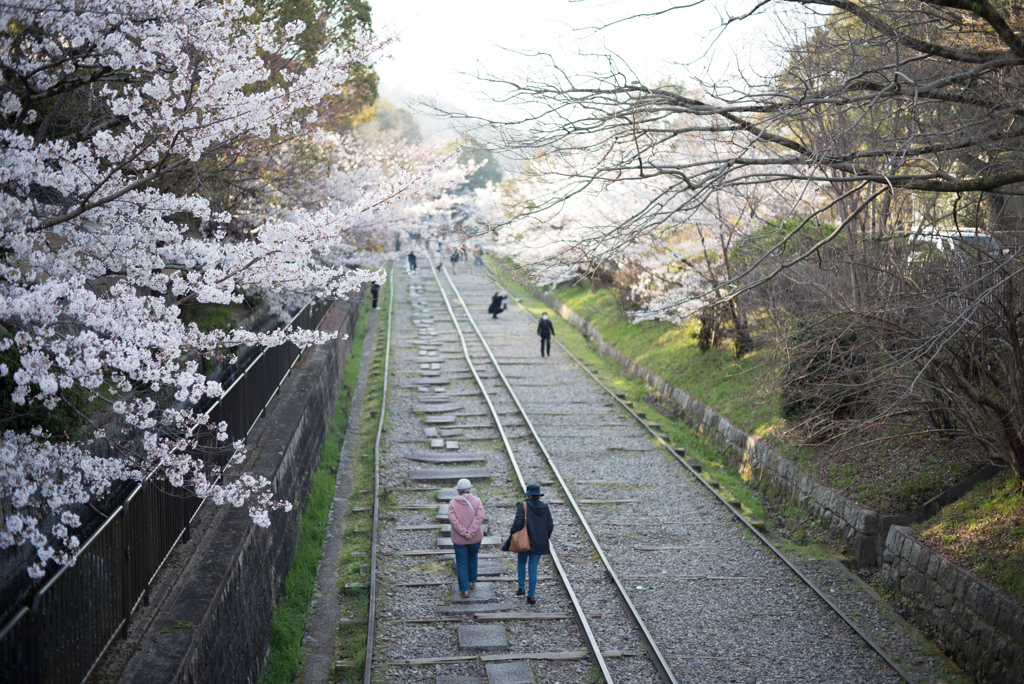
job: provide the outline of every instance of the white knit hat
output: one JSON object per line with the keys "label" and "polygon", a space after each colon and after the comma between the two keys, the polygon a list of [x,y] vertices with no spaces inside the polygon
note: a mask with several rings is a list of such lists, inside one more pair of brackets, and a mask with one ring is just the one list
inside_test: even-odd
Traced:
{"label": "white knit hat", "polygon": [[462,478],[457,482],[456,486],[456,490],[460,492],[467,492],[472,490],[472,486],[470,481],[466,478]]}

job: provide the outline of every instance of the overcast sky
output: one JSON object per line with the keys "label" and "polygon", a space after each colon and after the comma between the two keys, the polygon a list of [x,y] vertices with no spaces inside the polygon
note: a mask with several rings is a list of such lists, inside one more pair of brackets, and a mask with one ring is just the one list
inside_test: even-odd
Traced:
{"label": "overcast sky", "polygon": [[[685,79],[684,63],[693,63],[698,68],[719,23],[720,0],[697,9],[675,11],[657,18],[635,19],[598,31],[590,29],[633,14],[661,10],[670,4],[664,0],[523,0],[512,3],[475,0],[372,0],[374,30],[381,32],[391,29],[401,40],[391,48],[392,58],[376,65],[383,91],[402,91],[415,95],[433,97],[475,114],[481,110],[481,84],[473,78],[478,74],[515,75],[540,64],[513,51],[546,51],[573,72],[596,68],[600,60],[580,54],[612,51],[622,57],[642,82],[651,83],[664,78]],[[734,51],[745,51],[755,37],[746,29],[733,32],[713,46],[722,64],[735,61]]]}

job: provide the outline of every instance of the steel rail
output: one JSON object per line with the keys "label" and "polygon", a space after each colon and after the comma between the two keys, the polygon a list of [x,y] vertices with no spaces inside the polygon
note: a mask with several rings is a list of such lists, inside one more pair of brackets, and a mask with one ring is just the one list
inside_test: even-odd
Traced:
{"label": "steel rail", "polygon": [[[490,398],[489,394],[481,379],[471,358],[466,341],[448,297],[433,265],[428,258],[431,271],[459,338],[465,359],[492,415],[522,491],[526,490],[526,483],[518,464],[513,449],[502,424],[497,410]],[[561,563],[556,550],[552,547],[550,553],[557,574],[572,604],[578,624],[586,636],[587,646],[597,665],[601,675],[607,684],[613,684],[613,679],[595,636],[587,620],[582,606]],[[460,295],[460,303],[465,307]]]}
{"label": "steel rail", "polygon": [[363,680],[364,684],[370,684],[371,680],[375,639],[375,625],[377,557],[379,509],[380,471],[380,442],[385,419],[385,413],[387,398],[389,362],[392,324],[392,314],[395,296],[394,276],[397,267],[392,261],[392,270],[388,278],[389,290],[388,313],[380,411],[374,446],[374,478],[369,583],[369,588],[366,649],[364,656],[364,669]]}
{"label": "steel rail", "polygon": [[449,274],[445,270],[445,275],[453,291],[457,296],[466,316],[528,428],[534,440],[559,483],[568,502],[591,542],[605,568],[607,574],[614,584],[627,611],[637,627],[653,664],[665,682],[673,683],[677,681],[668,663],[632,601],[583,514],[563,477],[504,373],[482,333],[476,324],[457,287]]}
{"label": "steel rail", "polygon": [[[640,424],[682,465],[723,505],[764,545],[772,552],[802,581],[821,599],[874,651],[905,681],[909,683],[913,681],[907,673],[902,669],[848,616],[801,571],[748,520],[738,511],[713,487],[667,442],[621,398],[603,382],[559,341],[555,340],[559,347],[599,386]],[[509,294],[521,310],[533,320],[537,320],[516,296]]]}

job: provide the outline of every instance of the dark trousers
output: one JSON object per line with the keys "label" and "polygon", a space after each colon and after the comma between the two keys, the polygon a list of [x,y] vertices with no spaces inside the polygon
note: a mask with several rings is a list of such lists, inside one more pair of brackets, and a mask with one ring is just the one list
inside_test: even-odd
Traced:
{"label": "dark trousers", "polygon": [[550,356],[551,342],[551,338],[548,336],[540,336],[541,352],[541,356],[544,357],[545,355],[549,357]]}

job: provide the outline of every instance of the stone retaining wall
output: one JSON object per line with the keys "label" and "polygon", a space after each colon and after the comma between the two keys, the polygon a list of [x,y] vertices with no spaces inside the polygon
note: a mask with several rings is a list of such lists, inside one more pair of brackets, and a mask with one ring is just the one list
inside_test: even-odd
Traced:
{"label": "stone retaining wall", "polygon": [[882,580],[911,600],[917,619],[939,634],[946,643],[953,659],[979,681],[1006,684],[1020,684],[1024,679],[1024,609],[969,572],[955,565],[912,537],[908,527],[894,525],[889,528],[882,560]]}
{"label": "stone retaining wall", "polygon": [[[311,474],[315,471],[338,396],[351,339],[340,340],[306,350],[247,440],[251,456],[245,468],[254,475],[271,479],[276,498],[294,502],[293,512],[272,512],[273,525],[264,530],[251,523],[246,511],[228,506],[204,507],[194,526],[203,533],[192,534],[190,558],[139,634],[131,657],[121,671],[120,682],[174,682],[227,684],[259,681],[269,645],[273,609],[280,596],[298,536],[300,512],[305,506]],[[336,302],[325,318],[321,328],[352,336],[358,312],[358,301]]]}

